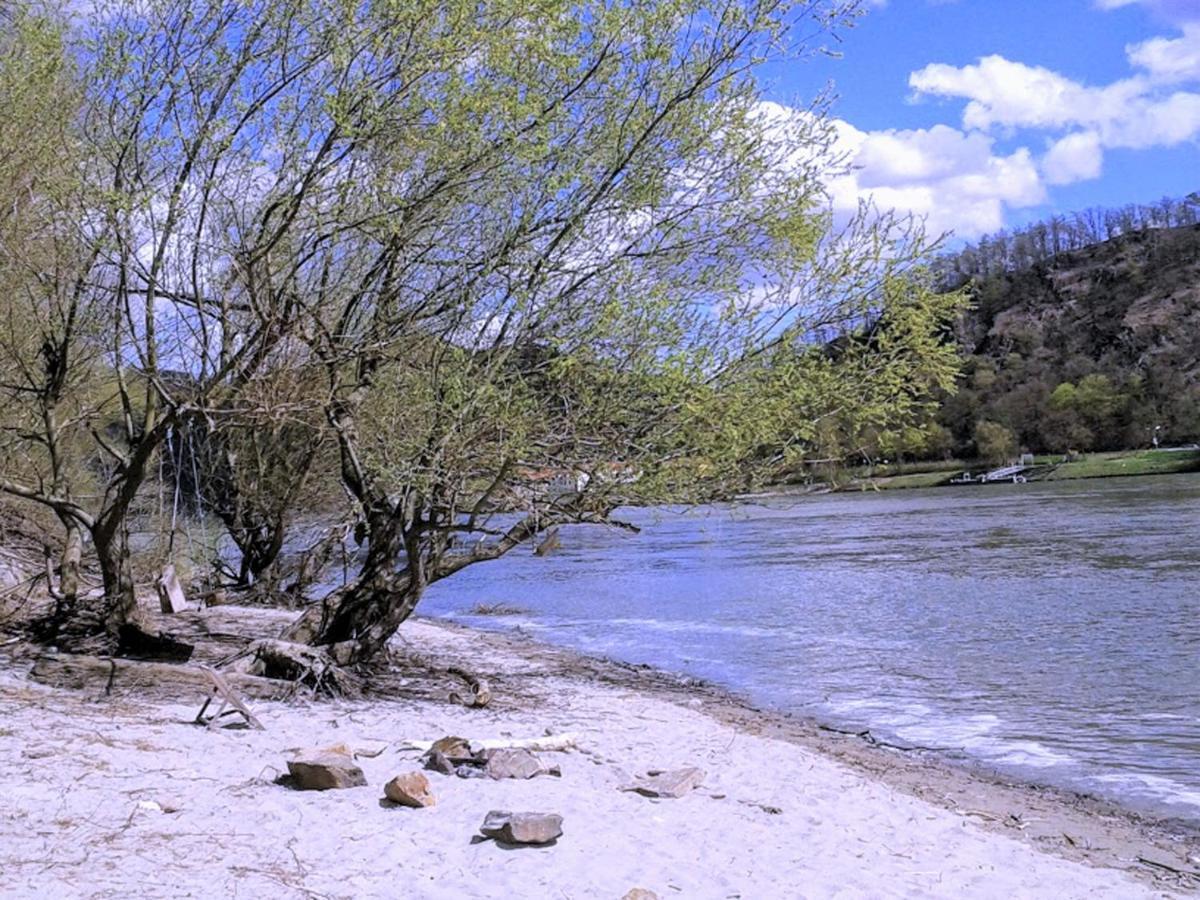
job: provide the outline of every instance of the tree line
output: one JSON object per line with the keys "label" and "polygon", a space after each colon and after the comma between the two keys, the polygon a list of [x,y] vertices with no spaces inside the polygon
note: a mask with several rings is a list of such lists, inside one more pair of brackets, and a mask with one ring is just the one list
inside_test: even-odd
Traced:
{"label": "tree line", "polygon": [[973,299],[954,330],[964,360],[959,390],[945,395],[924,425],[885,434],[875,453],[893,458],[981,457],[993,461],[1010,460],[1023,451],[1058,454],[1191,443],[1200,440],[1200,332],[1196,327],[1200,298],[1196,279],[1200,255],[1200,195],[1057,217],[1010,234],[1000,233],[937,260],[938,284],[968,289]]}
{"label": "tree line", "polygon": [[1001,230],[968,244],[956,252],[941,255],[936,264],[939,283],[951,290],[969,281],[986,279],[1003,274],[1021,272],[1042,264],[1052,263],[1059,255],[1150,229],[1184,228],[1200,224],[1200,193],[1194,192],[1182,198],[1165,197],[1153,204],[1130,204],[1117,208],[1093,207],[1071,214],[1053,216],[1012,231]]}

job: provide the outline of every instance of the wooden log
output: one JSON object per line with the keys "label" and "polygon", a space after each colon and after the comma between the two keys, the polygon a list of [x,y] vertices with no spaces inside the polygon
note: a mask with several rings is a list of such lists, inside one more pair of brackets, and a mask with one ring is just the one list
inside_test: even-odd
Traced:
{"label": "wooden log", "polygon": [[[35,661],[31,674],[35,680],[53,686],[77,689],[94,688],[103,690],[137,688],[150,688],[188,695],[198,692],[209,693],[212,688],[212,679],[200,668],[195,666],[59,653],[41,655]],[[222,673],[228,684],[243,695],[260,699],[276,699],[288,694],[295,688],[291,683],[239,673]]]}
{"label": "wooden log", "polygon": [[[564,733],[562,734],[522,739],[516,738],[480,739],[467,741],[470,753],[478,753],[486,750],[509,749],[523,749],[535,752],[566,752],[577,748],[578,735],[574,733]],[[428,752],[436,742],[427,740],[413,739],[398,742],[403,748]]]}
{"label": "wooden log", "polygon": [[122,657],[135,660],[186,663],[194,651],[194,645],[176,639],[171,635],[165,633],[153,634],[134,624],[128,623],[120,626],[118,634],[118,654]]}
{"label": "wooden log", "polygon": [[173,614],[187,612],[188,606],[185,595],[173,564],[167,563],[156,583],[156,589],[159,599],[162,614]]}

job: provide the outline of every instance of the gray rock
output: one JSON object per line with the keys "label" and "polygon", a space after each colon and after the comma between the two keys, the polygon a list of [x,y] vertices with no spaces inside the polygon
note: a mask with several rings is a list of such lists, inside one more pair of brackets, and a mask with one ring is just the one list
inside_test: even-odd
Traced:
{"label": "gray rock", "polygon": [[425,769],[448,775],[456,774],[456,765],[444,753],[435,750],[431,750],[422,757]]}
{"label": "gray rock", "polygon": [[409,772],[396,776],[385,785],[384,792],[387,799],[400,805],[413,808],[429,807],[435,805],[436,799],[430,791],[429,781],[424,775],[418,772]]}
{"label": "gray rock", "polygon": [[502,842],[516,844],[549,844],[562,835],[562,817],[556,814],[498,811],[489,811],[480,829],[484,835]]}
{"label": "gray rock", "polygon": [[542,774],[562,775],[560,767],[548,767],[532,752],[522,749],[499,749],[486,752],[484,771],[490,778],[498,780],[507,778],[528,779]]}
{"label": "gray rock", "polygon": [[366,779],[361,769],[349,754],[324,751],[315,754],[302,756],[287,763],[294,786],[300,790],[319,790],[342,789],[366,785]]}
{"label": "gray rock", "polygon": [[631,784],[623,786],[620,790],[633,791],[648,797],[679,798],[690,792],[704,780],[705,773],[696,767],[686,767],[680,769],[667,771],[653,770],[637,779]]}

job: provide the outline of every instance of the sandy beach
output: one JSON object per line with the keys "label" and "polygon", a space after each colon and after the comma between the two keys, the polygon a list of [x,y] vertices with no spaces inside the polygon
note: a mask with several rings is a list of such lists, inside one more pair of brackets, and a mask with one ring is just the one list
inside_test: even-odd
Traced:
{"label": "sandy beach", "polygon": [[[421,619],[404,626],[393,655],[399,667],[377,694],[358,700],[250,701],[265,730],[208,729],[191,724],[205,694],[183,688],[148,692],[101,681],[78,690],[43,684],[28,677],[33,650],[10,640],[0,662],[0,757],[7,783],[0,809],[0,895],[7,897],[312,897],[622,898],[637,887],[663,898],[913,897],[1130,897],[1183,895],[1200,883],[1176,872],[1200,869],[1195,833],[1146,822],[1080,798],[1011,785],[910,753],[868,746],[860,739],[821,732],[815,725],[757,711],[706,685]],[[563,774],[522,780],[471,779],[427,772],[437,805],[415,810],[380,804],[387,779],[422,767],[409,740],[523,738],[576,734],[575,750],[540,754]],[[338,744],[355,749],[368,786],[321,792],[299,792],[275,783],[295,749]],[[553,846],[513,848],[473,839],[491,809],[561,814],[563,836]],[[679,799],[653,799],[619,789],[649,769],[702,768],[703,784]],[[287,619],[288,614],[225,608],[190,615],[190,626],[215,636]],[[491,679],[495,700],[485,709],[469,709],[445,699],[456,684],[443,667],[468,664]]]}

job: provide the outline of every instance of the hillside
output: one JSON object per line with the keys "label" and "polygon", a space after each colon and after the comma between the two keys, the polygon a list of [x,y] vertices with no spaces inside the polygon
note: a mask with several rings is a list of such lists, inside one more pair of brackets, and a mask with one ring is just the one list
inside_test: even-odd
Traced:
{"label": "hillside", "polygon": [[1001,456],[1005,450],[1021,448],[1037,452],[1116,449],[1150,446],[1156,434],[1162,444],[1200,440],[1200,224],[1181,227],[1143,229],[1052,256],[1022,268],[970,279],[975,305],[960,321],[958,337],[966,358],[961,391],[943,402],[938,417],[956,451]]}

